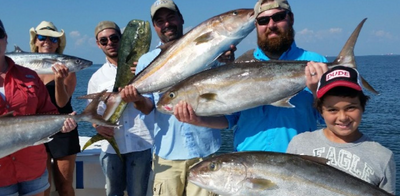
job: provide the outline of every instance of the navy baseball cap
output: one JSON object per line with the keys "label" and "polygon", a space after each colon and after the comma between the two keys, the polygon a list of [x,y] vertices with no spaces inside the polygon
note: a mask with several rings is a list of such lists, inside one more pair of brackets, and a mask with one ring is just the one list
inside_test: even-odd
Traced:
{"label": "navy baseball cap", "polygon": [[317,93],[317,98],[320,98],[326,93],[330,90],[335,87],[346,87],[354,89],[358,91],[362,91],[362,88],[360,82],[360,78],[359,74],[357,70],[349,67],[341,66],[336,66],[327,72],[323,74],[318,84]]}

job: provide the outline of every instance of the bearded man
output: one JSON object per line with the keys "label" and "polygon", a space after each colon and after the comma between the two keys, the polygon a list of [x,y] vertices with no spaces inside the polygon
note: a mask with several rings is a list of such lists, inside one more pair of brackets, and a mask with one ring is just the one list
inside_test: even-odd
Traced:
{"label": "bearded man", "polygon": [[295,33],[293,28],[294,20],[294,15],[287,0],[259,0],[256,4],[254,10],[256,18],[257,41],[258,47],[247,52],[235,60],[235,62],[280,60],[298,60],[309,61],[305,70],[307,87],[290,99],[290,103],[296,107],[290,108],[286,108],[269,105],[264,105],[238,112],[230,115],[215,117],[200,117],[195,115],[191,106],[184,102],[178,104],[174,108],[174,113],[177,119],[183,122],[205,127],[225,129],[223,128],[234,129],[234,151],[262,151],[285,152],[291,139],[296,135],[303,132],[316,130],[318,121],[323,123],[322,117],[318,113],[313,106],[313,102],[319,78],[328,70],[327,66],[324,62],[328,61],[322,55],[299,48],[294,41]]}

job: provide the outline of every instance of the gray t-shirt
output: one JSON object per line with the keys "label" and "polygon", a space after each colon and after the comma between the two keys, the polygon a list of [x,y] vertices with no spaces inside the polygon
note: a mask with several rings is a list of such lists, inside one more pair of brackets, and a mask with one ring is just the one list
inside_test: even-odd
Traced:
{"label": "gray t-shirt", "polygon": [[343,171],[370,183],[385,190],[390,193],[395,194],[396,174],[396,167],[392,151],[376,142],[364,135],[357,141],[350,143],[335,143],[327,139],[321,129],[313,132],[304,132],[294,137],[289,144],[287,151],[288,153],[304,155],[308,155],[325,158],[329,160],[328,165],[332,166]]}

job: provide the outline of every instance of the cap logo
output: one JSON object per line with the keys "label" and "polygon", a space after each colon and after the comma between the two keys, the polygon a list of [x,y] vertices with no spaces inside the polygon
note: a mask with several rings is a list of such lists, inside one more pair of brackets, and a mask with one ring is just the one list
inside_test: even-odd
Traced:
{"label": "cap logo", "polygon": [[168,1],[164,0],[159,0],[155,2],[154,5],[154,6],[158,6],[159,5],[168,3]]}
{"label": "cap logo", "polygon": [[332,71],[333,72],[327,74],[326,77],[326,81],[328,81],[335,78],[341,77],[350,78],[350,72],[345,70],[336,70]]}

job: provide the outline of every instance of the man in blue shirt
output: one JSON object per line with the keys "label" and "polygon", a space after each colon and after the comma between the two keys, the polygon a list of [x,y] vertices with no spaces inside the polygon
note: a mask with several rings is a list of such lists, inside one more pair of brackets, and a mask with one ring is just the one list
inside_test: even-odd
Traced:
{"label": "man in blue shirt", "polygon": [[300,92],[290,100],[291,104],[295,105],[295,108],[287,108],[277,107],[270,105],[265,105],[238,112],[232,115],[217,117],[199,117],[195,115],[191,106],[183,102],[174,107],[174,115],[181,121],[200,126],[204,126],[212,128],[225,128],[234,129],[234,147],[236,151],[249,151],[253,150],[264,151],[286,152],[287,145],[293,137],[298,134],[305,131],[314,131],[317,127],[317,121],[323,122],[321,117],[313,107],[313,101],[318,81],[322,74],[328,70],[326,63],[314,63],[317,62],[327,62],[326,58],[316,53],[304,50],[297,47],[294,39],[294,15],[289,4],[286,0],[259,0],[256,4],[254,9],[256,17],[257,40],[258,46],[255,50],[248,51],[236,60],[236,62],[253,60],[266,61],[271,59],[278,60],[297,60],[316,61],[314,62],[309,62],[305,70],[307,83],[307,88]]}
{"label": "man in blue shirt", "polygon": [[[170,195],[179,196],[183,195],[192,196],[203,196],[216,195],[208,191],[188,182],[187,175],[191,166],[219,150],[221,143],[221,134],[219,129],[215,129],[197,126],[180,122],[172,115],[164,114],[154,110],[154,116],[155,120],[154,129],[153,168],[154,176],[153,195]],[[160,45],[179,39],[183,36],[183,28],[184,20],[176,4],[171,0],[158,0],[151,6],[151,15],[154,28],[161,41]],[[141,100],[144,104],[141,110],[146,111],[150,108],[153,109],[162,94],[156,93],[138,95],[136,89],[131,85],[124,88],[124,91],[136,92],[132,94],[128,93],[131,97],[133,102]],[[161,49],[157,48],[143,55],[138,61],[136,69],[136,75],[145,68],[160,54]],[[231,50],[226,52],[223,56],[218,59],[222,62],[233,61],[233,51],[237,49],[232,45]]]}

